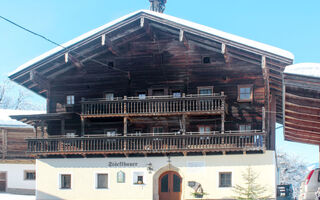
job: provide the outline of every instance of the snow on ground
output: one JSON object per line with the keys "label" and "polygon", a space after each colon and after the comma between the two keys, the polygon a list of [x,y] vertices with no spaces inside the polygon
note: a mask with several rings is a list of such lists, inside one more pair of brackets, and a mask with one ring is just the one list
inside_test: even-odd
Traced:
{"label": "snow on ground", "polygon": [[35,200],[35,196],[33,195],[19,195],[7,193],[0,193],[0,200]]}

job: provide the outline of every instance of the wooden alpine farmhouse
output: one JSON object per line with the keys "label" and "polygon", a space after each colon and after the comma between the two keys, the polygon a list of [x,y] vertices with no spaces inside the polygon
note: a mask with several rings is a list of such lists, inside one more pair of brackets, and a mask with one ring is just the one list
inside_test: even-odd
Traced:
{"label": "wooden alpine farmhouse", "polygon": [[[47,114],[33,115],[17,115],[12,117],[41,129],[35,138],[28,139],[28,153],[37,159],[37,199],[90,199],[93,195],[95,199],[152,199],[163,200],[194,199],[202,195],[207,199],[229,199],[233,197],[232,187],[242,183],[242,173],[249,166],[260,175],[258,180],[269,188],[267,193],[275,199],[276,177],[275,144],[275,122],[282,123],[284,110],[283,101],[288,97],[284,95],[283,73],[286,66],[293,63],[293,55],[287,51],[154,11],[163,12],[165,1],[154,0],[150,6],[155,11],[142,10],[132,13],[78,37],[34,59],[23,65],[10,75],[10,79],[37,93],[47,99]],[[291,107],[286,104],[286,110]]]}

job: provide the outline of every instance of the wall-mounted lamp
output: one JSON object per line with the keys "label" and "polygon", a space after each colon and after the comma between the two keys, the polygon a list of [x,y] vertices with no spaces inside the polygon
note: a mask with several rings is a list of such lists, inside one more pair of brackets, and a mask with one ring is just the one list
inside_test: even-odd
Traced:
{"label": "wall-mounted lamp", "polygon": [[150,175],[152,173],[153,169],[153,167],[151,162],[150,161],[147,165],[147,170],[149,173]]}

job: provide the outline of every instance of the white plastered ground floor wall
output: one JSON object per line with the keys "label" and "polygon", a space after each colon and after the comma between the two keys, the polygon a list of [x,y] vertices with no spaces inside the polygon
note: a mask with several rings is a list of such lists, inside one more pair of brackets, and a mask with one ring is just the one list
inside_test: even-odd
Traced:
{"label": "white plastered ground floor wall", "polygon": [[[232,172],[232,186],[244,184],[242,175],[249,166],[259,175],[257,182],[268,189],[267,193],[271,198],[275,198],[276,180],[276,164],[274,151],[267,151],[263,154],[227,155],[187,156],[171,157],[169,163],[167,157],[139,157],[117,158],[81,158],[41,159],[37,159],[37,192],[36,190],[37,200],[62,199],[75,200],[73,199],[82,200],[93,199],[98,200],[102,199],[125,200],[158,200],[158,177],[165,171],[170,170],[178,172],[182,178],[182,199],[194,199],[191,194],[194,190],[188,186],[188,181],[195,181],[201,184],[206,194],[205,199],[230,199],[235,195],[232,187],[224,188],[219,187],[219,172]],[[96,189],[96,173],[108,173],[108,189]],[[71,189],[60,189],[59,176],[62,174],[71,174]],[[143,173],[144,179],[144,185],[139,185],[134,184],[133,177],[136,172]],[[125,173],[125,183],[117,183],[117,172],[122,171]],[[118,163],[121,162],[137,165],[133,167],[109,166],[109,163]],[[153,169],[150,174],[147,169],[148,163],[151,163]]]}

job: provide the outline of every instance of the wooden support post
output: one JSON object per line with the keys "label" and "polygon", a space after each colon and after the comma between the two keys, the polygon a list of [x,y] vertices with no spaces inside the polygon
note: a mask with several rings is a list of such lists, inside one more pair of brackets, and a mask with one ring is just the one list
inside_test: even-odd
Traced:
{"label": "wooden support post", "polygon": [[65,53],[65,63],[68,63],[69,59],[69,53],[67,53],[69,52]]}
{"label": "wooden support post", "polygon": [[143,16],[140,20],[140,26],[141,28],[144,27],[144,18]]}
{"label": "wooden support post", "polygon": [[179,37],[179,41],[182,42],[184,41],[184,32],[181,28],[180,30]]}
{"label": "wooden support post", "polygon": [[7,154],[7,131],[6,129],[2,129],[2,159],[5,159]]}
{"label": "wooden support post", "polygon": [[65,135],[65,119],[61,119],[61,134],[64,135]]}
{"label": "wooden support post", "polygon": [[101,37],[101,45],[104,46],[105,44],[106,39],[106,35],[104,33]]}
{"label": "wooden support post", "polygon": [[266,129],[264,128],[266,128],[265,125],[265,118],[266,120],[265,115],[265,107],[262,107],[262,130],[264,133]]}
{"label": "wooden support post", "polygon": [[128,122],[127,117],[124,117],[123,120],[123,132],[124,136],[127,136],[127,120]]}
{"label": "wooden support post", "polygon": [[34,126],[34,128],[36,136],[37,139],[38,137],[38,129],[37,131],[38,127],[36,123]]}
{"label": "wooden support post", "polygon": [[[224,134],[225,128],[225,103],[224,99],[222,99],[221,106],[222,113],[221,114],[221,133]],[[221,96],[224,96],[224,92],[221,92]]]}
{"label": "wooden support post", "polygon": [[83,137],[85,133],[85,118],[83,117],[81,117],[81,137]]}
{"label": "wooden support post", "polygon": [[41,120],[41,136],[43,139],[44,135],[44,120]]}
{"label": "wooden support post", "polygon": [[186,115],[182,115],[182,134],[185,135],[186,133]]}

